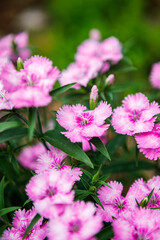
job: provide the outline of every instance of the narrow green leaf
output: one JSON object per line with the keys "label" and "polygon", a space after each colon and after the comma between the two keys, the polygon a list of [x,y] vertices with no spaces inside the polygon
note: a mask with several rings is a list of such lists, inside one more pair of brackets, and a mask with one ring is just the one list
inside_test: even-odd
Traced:
{"label": "narrow green leaf", "polygon": [[36,117],[37,111],[36,113],[36,108],[29,108],[29,117],[28,115],[29,123],[29,133],[28,131],[29,137],[29,141],[31,141],[33,137],[35,127],[36,123]]}
{"label": "narrow green leaf", "polygon": [[153,194],[154,190],[154,187],[150,193],[149,192],[148,198],[148,202],[149,202]]}
{"label": "narrow green leaf", "polygon": [[111,161],[111,159],[107,149],[103,143],[100,139],[101,138],[95,137],[91,139],[90,142],[104,155],[107,159]]}
{"label": "narrow green leaf", "polygon": [[104,211],[104,208],[100,200],[97,195],[93,193],[92,195],[91,193],[92,198],[94,199],[97,204],[101,206]]}
{"label": "narrow green leaf", "polygon": [[77,83],[70,83],[72,84],[68,84],[61,87],[59,87],[55,89],[50,92],[50,95],[53,97],[59,94],[61,94],[65,92],[69,89],[74,85]]}
{"label": "narrow green leaf", "polygon": [[106,174],[100,177],[99,180],[105,181],[110,177],[110,173],[109,173],[107,174]]}
{"label": "narrow green leaf", "polygon": [[22,207],[7,207],[9,208],[4,208],[0,210],[0,216],[2,216],[8,213],[16,210]]}
{"label": "narrow green leaf", "polygon": [[57,148],[61,150],[67,154],[71,157],[72,157],[84,163],[88,166],[92,168],[94,168],[94,167],[91,161],[85,152],[80,148],[78,144],[70,142],[67,138],[55,130],[49,130],[51,131],[47,131],[44,135],[44,139],[52,145]]}
{"label": "narrow green leaf", "polygon": [[0,143],[1,143],[15,139],[19,138],[17,139],[19,139],[25,136],[26,134],[27,136],[28,130],[27,128],[17,127],[15,128],[13,128],[5,130],[0,133]]}
{"label": "narrow green leaf", "polygon": [[135,199],[136,202],[138,207],[140,208],[140,205],[137,199]]}
{"label": "narrow green leaf", "polygon": [[75,189],[75,200],[83,200],[84,199],[92,193],[90,191],[77,189],[76,191]]}
{"label": "narrow green leaf", "polygon": [[24,125],[20,122],[12,121],[14,122],[9,121],[11,122],[6,122],[0,123],[0,131],[2,131],[10,128],[22,126]]}
{"label": "narrow green leaf", "polygon": [[81,171],[87,176],[91,179],[92,179],[92,174],[88,171],[86,170],[81,168]]}
{"label": "narrow green leaf", "polygon": [[39,214],[36,214],[36,215],[32,220],[26,230],[22,239],[25,239],[23,238],[27,237],[27,234],[28,236],[30,232],[34,226],[38,221],[41,217]]}
{"label": "narrow green leaf", "polygon": [[24,202],[23,207],[27,204],[33,200],[30,199],[28,199]]}
{"label": "narrow green leaf", "polygon": [[104,185],[110,188],[113,188],[110,186],[105,182],[101,180],[100,180],[96,183],[101,186],[102,185]]}
{"label": "narrow green leaf", "polygon": [[11,113],[13,112],[6,114],[6,115],[0,118],[0,123],[7,121],[7,118],[8,120],[11,116],[15,115],[15,113]]}
{"label": "narrow green leaf", "polygon": [[86,180],[84,178],[80,177],[82,183],[86,190],[88,190],[90,186]]}
{"label": "narrow green leaf", "polygon": [[0,183],[0,209],[4,208],[4,189],[5,177],[3,177]]}

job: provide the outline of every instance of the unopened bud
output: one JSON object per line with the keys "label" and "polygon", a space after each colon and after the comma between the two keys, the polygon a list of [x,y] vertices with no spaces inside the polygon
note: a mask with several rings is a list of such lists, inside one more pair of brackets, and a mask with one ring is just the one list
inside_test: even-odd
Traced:
{"label": "unopened bud", "polygon": [[92,110],[96,108],[97,107],[98,99],[98,89],[96,85],[94,85],[91,90],[90,97],[90,109]]}
{"label": "unopened bud", "polygon": [[89,33],[89,37],[94,40],[99,41],[101,40],[101,34],[99,30],[97,29],[91,29]]}
{"label": "unopened bud", "polygon": [[17,70],[19,71],[24,68],[22,59],[19,57],[18,56],[17,63]]}
{"label": "unopened bud", "polygon": [[107,84],[105,85],[109,85],[113,84],[114,80],[114,74],[110,74],[106,79],[105,83]]}
{"label": "unopened bud", "polygon": [[143,199],[140,204],[141,207],[146,207],[148,203],[148,197],[147,197],[143,198]]}

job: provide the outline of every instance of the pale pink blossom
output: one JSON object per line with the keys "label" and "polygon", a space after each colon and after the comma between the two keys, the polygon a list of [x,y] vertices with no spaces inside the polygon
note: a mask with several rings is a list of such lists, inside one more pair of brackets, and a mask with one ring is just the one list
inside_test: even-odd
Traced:
{"label": "pale pink blossom", "polygon": [[92,89],[91,87],[90,100],[93,100],[94,102],[98,100],[98,89],[96,85],[93,85]]}
{"label": "pale pink blossom", "polygon": [[45,152],[46,152],[46,150],[44,146],[40,143],[37,144],[32,146],[26,147],[23,149],[18,157],[18,160],[22,166],[30,169],[35,171],[35,170],[37,167],[37,160],[40,155]]}
{"label": "pale pink blossom", "polygon": [[[26,230],[30,223],[37,213],[34,208],[32,210],[26,211],[24,210],[26,209],[16,211],[14,216],[13,223],[12,222],[13,227],[11,229],[5,230],[3,234],[1,239],[4,240],[22,240],[23,237]],[[46,233],[47,228],[46,224],[42,224],[42,218],[40,218],[40,219],[33,227],[28,236],[23,239],[26,240],[43,240],[46,236],[47,231]]]}
{"label": "pale pink blossom", "polygon": [[[0,57],[6,57],[11,60],[14,61],[15,61],[20,57],[24,60],[30,56],[31,55],[31,51],[27,48],[28,42],[28,33],[26,32],[22,32],[18,34],[10,34],[0,39]],[[15,45],[16,43],[16,51],[18,52],[14,52],[13,47],[13,41]]]}
{"label": "pale pink blossom", "polygon": [[54,170],[50,170],[50,171],[33,176],[30,181],[26,187],[26,192],[30,199],[34,201],[34,204],[36,209],[40,214],[46,218],[50,218],[56,216],[59,209],[58,210],[59,205],[70,204],[73,202],[74,194],[73,190],[72,192],[71,190],[73,185],[73,180],[71,176],[67,172],[63,172]]}
{"label": "pale pink blossom", "polygon": [[101,42],[99,50],[99,54],[102,60],[105,61],[110,61],[114,64],[115,64],[122,59],[123,55],[122,54],[122,47],[118,39],[114,37],[110,37]]}
{"label": "pale pink blossom", "polygon": [[160,109],[158,103],[155,102],[149,103],[149,101],[145,95],[141,93],[137,93],[134,95],[129,95],[123,100],[123,104],[122,106],[115,109],[114,110],[111,122],[113,126],[117,133],[131,135],[133,135],[137,133],[148,132],[152,130],[154,126],[154,122],[156,119],[155,115],[160,113]]}
{"label": "pale pink blossom", "polygon": [[52,63],[48,58],[38,56],[34,56],[24,62],[24,69],[17,71],[11,63],[5,65],[3,68],[0,76],[5,89],[9,92],[7,96],[11,101],[15,108],[28,107],[36,107],[48,105],[52,99],[49,93],[52,89],[55,82],[59,76],[59,71],[56,67],[52,67]]}
{"label": "pale pink blossom", "polygon": [[59,124],[67,130],[66,132],[62,132],[62,135],[63,134],[73,142],[83,142],[81,143],[85,145],[86,141],[88,142],[92,137],[101,137],[105,133],[109,126],[109,124],[105,124],[105,119],[109,117],[112,113],[112,110],[110,106],[107,102],[101,102],[98,107],[97,107],[93,110],[89,110],[87,111],[85,106],[79,104],[70,106],[64,106],[58,110],[57,115],[57,120]]}
{"label": "pale pink blossom", "polygon": [[155,176],[147,182],[143,181],[143,179],[139,179],[135,181],[131,187],[130,187],[128,192],[126,196],[126,199],[127,197],[130,208],[131,209],[138,208],[136,201],[137,200],[139,204],[140,204],[143,199],[146,198],[146,201],[148,196],[151,192],[153,189],[153,192],[150,200],[147,204],[146,207],[149,208],[153,208],[160,207],[160,190],[159,192],[160,186],[160,176]]}
{"label": "pale pink blossom", "polygon": [[89,33],[89,34],[90,39],[97,40],[95,41],[100,41],[101,39],[101,34],[99,30],[97,29],[91,29]]}
{"label": "pale pink blossom", "polygon": [[114,218],[118,218],[120,213],[126,210],[126,209],[129,210],[128,203],[127,199],[125,197],[121,196],[123,188],[122,184],[115,181],[111,181],[107,184],[111,187],[106,186],[102,186],[98,191],[98,196],[104,208],[103,210],[101,206],[98,206],[97,212],[102,216],[104,221],[108,222],[112,222]]}
{"label": "pale pink blossom", "polygon": [[86,203],[82,201],[78,201],[76,202],[75,202],[71,205],[66,207],[63,213],[59,217],[54,219],[54,218],[50,220],[49,224],[48,235],[49,240],[60,240],[58,239],[65,240],[88,240],[92,239],[92,235],[93,236],[101,230],[102,226],[102,220],[100,216],[96,214],[95,216],[96,209],[93,203],[89,202]]}
{"label": "pale pink blossom", "polygon": [[156,62],[158,63],[153,64],[150,75],[150,81],[153,87],[160,88],[160,62]]}
{"label": "pale pink blossom", "polygon": [[106,79],[105,82],[108,86],[109,85],[113,84],[114,80],[114,74],[110,74]]}
{"label": "pale pink blossom", "polygon": [[145,133],[141,133],[136,135],[135,138],[138,145],[139,151],[143,153],[144,154],[146,158],[148,158],[152,160],[158,160],[156,159],[160,158],[160,123],[156,123],[154,126],[153,130]]}
{"label": "pale pink blossom", "polygon": [[45,153],[41,154],[37,160],[36,169],[36,173],[42,173],[48,171],[52,169],[59,171],[61,171],[62,174],[66,172],[70,175],[73,181],[81,180],[80,179],[79,175],[80,177],[82,175],[82,171],[80,171],[80,169],[76,167],[72,168],[73,167],[65,165],[61,162],[67,157],[67,154],[66,154],[60,150],[56,148],[52,147],[51,146],[50,150]]}
{"label": "pale pink blossom", "polygon": [[114,240],[136,240],[140,239],[147,240],[158,240],[160,237],[160,215],[159,211],[158,211],[142,208],[133,211],[129,214],[128,215],[127,211],[123,213],[122,214],[118,219],[114,220],[112,224],[114,233],[114,238],[111,239]]}
{"label": "pale pink blossom", "polygon": [[100,63],[102,62],[99,56],[99,50],[100,42],[96,40],[92,39],[87,39],[89,40],[86,40],[78,47],[77,52],[75,56],[76,62],[81,63],[87,63],[89,62],[93,59],[98,59],[96,60],[100,62]]}
{"label": "pale pink blossom", "polygon": [[63,70],[59,81],[62,86],[68,84],[76,82],[75,83],[77,84],[73,85],[73,88],[78,89],[82,86],[86,87],[89,81],[94,78],[97,77],[98,73],[102,66],[102,64],[95,59],[93,59],[89,62],[84,63],[80,64],[76,63],[71,63],[66,70]]}

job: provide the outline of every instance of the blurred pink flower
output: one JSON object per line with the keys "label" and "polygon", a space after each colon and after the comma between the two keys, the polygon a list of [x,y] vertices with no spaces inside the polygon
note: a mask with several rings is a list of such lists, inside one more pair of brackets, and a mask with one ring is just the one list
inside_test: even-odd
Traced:
{"label": "blurred pink flower", "polygon": [[57,214],[59,205],[70,204],[73,202],[74,194],[75,193],[71,190],[74,183],[72,177],[67,172],[63,172],[54,170],[50,170],[50,171],[33,176],[26,187],[26,192],[30,199],[34,201],[34,204],[36,209],[40,214],[46,218],[50,218],[56,216]]}
{"label": "blurred pink flower", "polygon": [[127,199],[122,196],[121,195],[123,188],[122,184],[115,181],[112,181],[107,183],[111,187],[110,189],[108,186],[102,186],[98,191],[98,196],[104,208],[104,211],[99,205],[97,211],[102,216],[104,221],[108,222],[112,222],[114,218],[118,218],[120,213],[126,210],[126,209],[129,210],[128,203]]}
{"label": "blurred pink flower", "polygon": [[123,104],[122,107],[118,107],[114,109],[112,118],[111,122],[113,126],[117,133],[131,135],[133,135],[137,133],[147,132],[152,130],[154,126],[154,122],[157,118],[153,116],[159,113],[160,113],[160,109],[158,103],[154,102],[153,102],[149,104],[149,101],[145,95],[141,93],[137,93],[134,95],[129,95],[123,100]]}
{"label": "blurred pink flower", "polygon": [[77,84],[73,85],[73,88],[78,89],[82,86],[86,87],[89,81],[90,80],[96,77],[97,77],[98,71],[101,69],[102,65],[102,64],[95,59],[92,59],[88,64],[87,61],[84,65],[84,63],[80,64],[76,63],[71,63],[66,70],[63,70],[59,81],[62,86],[71,83],[75,83]]}
{"label": "blurred pink flower", "polygon": [[35,171],[35,170],[37,167],[37,160],[40,155],[45,152],[46,152],[46,150],[44,146],[40,143],[37,144],[32,146],[26,147],[23,149],[18,157],[18,161],[20,162],[22,166],[30,169]]}
{"label": "blurred pink flower", "polygon": [[114,37],[110,37],[101,42],[99,50],[99,54],[103,62],[104,61],[110,61],[114,64],[115,64],[122,59],[123,55],[122,54],[122,47],[118,39]]}
{"label": "blurred pink flower", "polygon": [[52,63],[48,58],[38,56],[34,56],[24,62],[24,69],[17,71],[11,63],[6,64],[3,68],[1,74],[1,79],[5,89],[8,91],[7,97],[11,100],[15,108],[28,107],[36,107],[48,105],[52,99],[49,93],[52,89],[55,82],[59,76],[59,71],[56,67],[52,67]]}
{"label": "blurred pink flower", "polygon": [[160,62],[156,62],[158,63],[153,64],[150,75],[150,81],[153,87],[160,88]]}
{"label": "blurred pink flower", "polygon": [[156,123],[154,126],[153,130],[145,133],[141,133],[136,135],[135,138],[138,145],[139,151],[143,153],[144,154],[146,158],[148,158],[152,160],[158,160],[156,159],[160,158],[160,123]]}
{"label": "blurred pink flower", "polygon": [[[34,208],[32,210],[26,211],[24,210],[26,209],[16,211],[14,217],[13,222],[13,226],[11,229],[5,230],[3,234],[1,239],[4,240],[22,240],[24,234],[26,230],[30,223],[37,213]],[[41,217],[38,221],[33,227],[28,236],[23,239],[26,240],[41,240],[45,238],[47,233],[46,230],[46,224],[42,224],[42,219]]]}
{"label": "blurred pink flower", "polygon": [[149,202],[146,207],[149,208],[153,208],[160,207],[160,191],[159,193],[160,185],[160,176],[155,176],[147,182],[143,181],[143,179],[139,179],[135,181],[129,189],[128,193],[127,193],[126,197],[128,200],[128,202],[131,210],[132,209],[138,208],[137,204],[135,200],[135,198],[138,202],[140,204],[143,199],[148,197],[148,196],[153,189],[154,189],[153,193]]}
{"label": "blurred pink flower", "polygon": [[62,135],[63,134],[73,142],[83,142],[81,143],[85,145],[86,141],[88,142],[92,137],[101,137],[109,127],[109,124],[105,124],[105,119],[109,117],[112,113],[112,110],[109,103],[108,105],[107,102],[101,102],[98,107],[97,107],[93,110],[86,111],[86,107],[82,105],[79,104],[70,106],[64,106],[58,110],[57,115],[57,120],[59,124],[67,130],[66,132],[62,132]]}
{"label": "blurred pink flower", "polygon": [[[22,32],[18,34],[10,34],[0,39],[0,57],[6,57],[10,60],[14,61],[14,62],[20,57],[24,60],[30,56],[31,55],[31,51],[27,48],[28,44],[28,33],[26,32]],[[14,52],[13,47],[13,41],[16,45],[16,51],[18,52]]]}
{"label": "blurred pink flower", "polygon": [[128,215],[127,211],[122,213],[120,217],[118,219],[114,220],[112,224],[114,233],[114,238],[111,239],[114,240],[135,240],[139,239],[150,240],[158,240],[160,236],[160,212],[158,211],[142,208],[135,210],[129,214]]}
{"label": "blurred pink flower", "polygon": [[48,171],[52,169],[59,171],[61,171],[62,174],[66,172],[70,175],[73,181],[73,182],[81,179],[80,178],[79,176],[82,175],[82,171],[80,171],[80,169],[76,167],[73,168],[70,166],[63,165],[62,162],[67,156],[67,154],[66,154],[60,150],[56,148],[52,147],[50,147],[50,151],[48,151],[45,153],[41,154],[37,160],[36,171],[36,173],[42,173]]}
{"label": "blurred pink flower", "polygon": [[54,218],[49,221],[49,231],[48,236],[49,240],[60,240],[58,239],[65,240],[73,240],[77,239],[84,240],[88,240],[95,239],[91,237],[101,230],[102,226],[102,220],[100,216],[96,214],[95,216],[96,209],[92,202],[88,202],[86,203],[82,201],[78,201],[71,204],[73,205],[66,206],[64,212],[58,218]]}

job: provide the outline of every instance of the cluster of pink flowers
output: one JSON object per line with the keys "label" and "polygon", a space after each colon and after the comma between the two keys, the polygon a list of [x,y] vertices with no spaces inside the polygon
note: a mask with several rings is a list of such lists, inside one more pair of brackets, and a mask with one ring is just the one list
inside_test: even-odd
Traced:
{"label": "cluster of pink flowers", "polygon": [[72,188],[76,180],[80,180],[79,176],[83,174],[78,167],[72,168],[69,166],[65,165],[61,162],[68,156],[66,154],[59,150],[53,147],[50,147],[50,151],[45,151],[44,153],[40,154],[36,161],[35,170],[37,174],[31,178],[29,182],[26,187],[26,191],[28,196],[34,203],[35,208],[38,213],[45,218],[49,219],[47,225],[47,233],[48,239],[53,240],[57,240],[62,239],[66,240],[75,239],[90,240],[102,227],[102,219],[100,215],[96,214],[96,208],[93,203],[78,202],[74,202],[74,192]]}
{"label": "cluster of pink flowers", "polygon": [[[15,35],[10,34],[0,39],[0,109],[7,109],[26,107],[34,107],[45,106],[49,104],[52,99],[49,93],[52,89],[55,82],[59,77],[60,73],[57,67],[52,67],[52,61],[44,57],[34,56],[28,59],[27,59],[30,55],[30,50],[26,48],[28,43],[28,36],[26,32],[24,32],[19,34]],[[16,61],[18,57],[25,61],[22,68],[19,72],[15,67]]]}
{"label": "cluster of pink flowers", "polygon": [[15,108],[30,107],[34,107],[45,106],[50,103],[52,99],[49,93],[52,89],[55,82],[59,76],[59,71],[56,67],[52,67],[52,63],[48,58],[38,56],[34,56],[24,62],[24,68],[19,71],[16,70],[14,66],[11,62],[4,65],[1,72],[0,78],[5,89],[8,93],[7,94],[8,99],[10,100]]}
{"label": "cluster of pink flowers", "polygon": [[[11,229],[5,230],[2,236],[1,240],[22,240],[23,237],[26,230],[30,223],[37,213],[34,208],[28,211],[25,211],[25,209],[16,211],[14,215],[14,218],[12,223],[13,227]],[[33,227],[29,235],[30,236],[25,237],[24,240],[41,240],[45,238],[47,233],[47,225],[44,223],[42,223],[43,218],[41,218],[38,221]]]}
{"label": "cluster of pink flowers", "polygon": [[160,156],[160,143],[159,145],[160,137],[160,130],[159,132],[160,127],[159,123],[155,123],[157,117],[156,115],[160,113],[160,109],[159,104],[155,102],[149,103],[149,101],[145,95],[141,93],[137,93],[134,95],[128,95],[123,101],[123,105],[114,109],[111,123],[116,131],[117,133],[130,135],[134,135],[137,143],[140,150],[147,158],[157,160]]}
{"label": "cluster of pink flowers", "polygon": [[110,37],[105,40],[101,42],[99,42],[100,38],[100,34],[96,31],[94,30],[90,35],[91,38],[83,42],[78,48],[77,52],[75,56],[75,62],[70,64],[66,70],[62,71],[61,78],[60,76],[60,81],[61,85],[63,85],[71,83],[76,83],[73,87],[77,89],[78,89],[82,86],[86,87],[89,81],[97,76],[99,72],[103,73],[109,70],[110,66],[110,64],[115,64],[122,59],[123,56],[121,51],[122,49],[121,45],[117,38],[113,37]]}
{"label": "cluster of pink flowers", "polygon": [[18,58],[19,57],[24,60],[30,56],[31,52],[27,47],[28,45],[28,36],[27,32],[21,32],[23,33],[15,34],[10,34],[0,39],[0,57],[1,59],[5,59],[10,60],[16,62],[16,61]]}
{"label": "cluster of pink flowers", "polygon": [[[153,239],[157,240],[159,238],[155,238],[160,235],[160,226],[159,222],[160,218],[160,210],[154,210],[153,208],[160,208],[160,176],[155,176],[147,182],[143,181],[143,179],[139,179],[133,183],[125,197],[121,196],[123,188],[122,184],[115,181],[107,182],[110,187],[106,186],[101,187],[98,192],[98,195],[104,208],[104,210],[98,206],[97,212],[100,213],[104,221],[108,222],[112,222],[113,229],[115,235],[113,239],[116,240],[125,240],[132,239],[130,240],[143,239]],[[149,199],[149,194],[153,193]]]}
{"label": "cluster of pink flowers", "polygon": [[88,141],[93,137],[100,137],[104,135],[109,126],[109,124],[105,124],[105,119],[109,117],[112,113],[112,110],[109,103],[108,105],[107,102],[101,102],[98,107],[97,107],[93,110],[89,110],[87,111],[85,106],[79,104],[70,106],[64,106],[58,110],[57,115],[57,120],[59,124],[67,130],[66,132],[62,132],[62,135],[63,134],[73,142],[82,142],[82,146],[84,150],[88,148]]}

